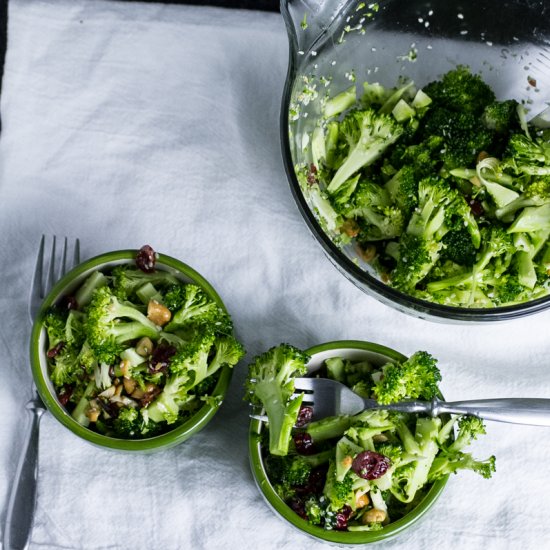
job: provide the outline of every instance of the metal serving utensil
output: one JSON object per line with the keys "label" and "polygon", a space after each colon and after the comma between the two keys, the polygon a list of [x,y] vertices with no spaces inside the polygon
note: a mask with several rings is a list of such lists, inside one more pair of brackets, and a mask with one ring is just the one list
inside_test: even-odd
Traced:
{"label": "metal serving utensil", "polygon": [[[487,420],[528,425],[546,426],[550,428],[550,399],[538,398],[503,398],[447,402],[436,398],[429,401],[410,400],[388,405],[381,405],[376,400],[363,398],[342,383],[328,378],[295,378],[295,393],[304,393],[302,404],[313,407],[313,419],[319,419],[331,416],[348,415],[355,415],[367,409],[380,409],[411,413],[427,414],[434,417],[444,414],[472,415]],[[250,417],[267,422],[267,415],[252,413]]]}

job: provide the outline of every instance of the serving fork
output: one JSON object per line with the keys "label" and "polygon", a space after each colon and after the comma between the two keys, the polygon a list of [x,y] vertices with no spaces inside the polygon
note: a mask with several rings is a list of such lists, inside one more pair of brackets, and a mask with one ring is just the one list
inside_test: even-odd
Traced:
{"label": "serving fork", "polygon": [[[313,414],[312,419],[316,420],[332,416],[347,415],[355,415],[367,409],[381,409],[401,412],[426,414],[434,417],[444,414],[472,415],[482,419],[527,425],[550,426],[550,399],[538,398],[501,398],[450,402],[435,398],[429,401],[409,400],[387,405],[381,405],[376,400],[364,398],[342,383],[328,378],[304,378],[295,378],[294,383],[296,394],[304,393],[302,406],[312,406]],[[257,414],[251,413],[250,417],[258,420],[267,421],[265,414]]]}
{"label": "serving fork", "polygon": [[[27,548],[34,517],[38,460],[38,440],[40,419],[46,409],[33,383],[32,391],[33,395],[24,408],[30,413],[30,420],[10,493],[3,536],[3,550],[23,550]],[[42,235],[39,247],[31,288],[28,307],[29,318],[32,325],[44,299],[57,281],[80,262],[80,244],[79,239],[58,238],[54,236],[50,239]],[[45,252],[49,248],[49,255]]]}

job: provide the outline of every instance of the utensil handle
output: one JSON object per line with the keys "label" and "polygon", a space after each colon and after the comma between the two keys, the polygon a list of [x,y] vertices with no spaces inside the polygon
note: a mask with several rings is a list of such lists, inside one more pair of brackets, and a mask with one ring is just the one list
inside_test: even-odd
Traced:
{"label": "utensil handle", "polygon": [[436,400],[432,401],[432,414],[437,415],[445,413],[474,415],[483,419],[510,423],[550,427],[550,399],[536,398],[500,398],[493,399],[447,402]]}
{"label": "utensil handle", "polygon": [[29,401],[26,406],[30,418],[29,425],[11,490],[8,505],[3,541],[3,550],[25,550],[28,546],[30,533],[33,525],[36,496],[36,487],[38,460],[38,442],[40,418],[45,411],[44,407],[40,400],[36,398]]}

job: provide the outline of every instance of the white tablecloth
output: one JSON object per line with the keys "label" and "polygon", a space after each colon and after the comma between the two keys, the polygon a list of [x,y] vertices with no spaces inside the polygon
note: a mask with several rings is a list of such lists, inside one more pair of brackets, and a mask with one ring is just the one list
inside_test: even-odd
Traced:
{"label": "white tablecloth", "polygon": [[[410,353],[424,348],[439,358],[444,380],[442,388],[447,398],[550,396],[550,312],[506,324],[467,327],[430,323],[398,313],[359,291],[330,264],[304,224],[291,195],[282,166],[277,117],[288,58],[284,24],[277,14],[207,8],[75,0],[10,0],[9,41],[1,103],[3,131],[0,141],[1,366],[0,403],[0,509],[3,524],[9,486],[15,469],[25,423],[24,403],[30,395],[31,377],[27,356],[28,336],[27,297],[39,237],[43,233],[81,237],[84,258],[118,248],[137,248],[146,243],[195,267],[217,288],[234,318],[238,335],[247,346],[248,357],[236,368],[228,397],[214,420],[198,436],[170,451],[143,457],[99,450],[74,437],[46,414],[41,425],[39,487],[31,549],[269,549],[326,548],[290,528],[270,511],[256,488],[247,463],[247,408],[242,399],[247,358],[283,341],[303,348],[332,339],[367,339]],[[454,476],[434,510],[417,529],[385,546],[398,549],[459,548],[466,550],[540,549],[549,547],[550,430],[492,423],[473,449],[479,456],[497,455],[497,472],[490,481],[470,473]]]}

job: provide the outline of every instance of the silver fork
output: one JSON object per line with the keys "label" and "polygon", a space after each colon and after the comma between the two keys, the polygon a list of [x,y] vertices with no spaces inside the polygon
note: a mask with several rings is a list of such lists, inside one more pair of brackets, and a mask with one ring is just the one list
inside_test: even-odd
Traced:
{"label": "silver fork", "polygon": [[[33,396],[24,407],[30,414],[30,421],[10,494],[3,537],[3,550],[23,550],[27,548],[34,518],[38,457],[38,439],[40,418],[46,409],[33,384]],[[42,302],[55,283],[67,272],[80,262],[80,243],[78,239],[70,242],[66,237],[59,239],[53,236],[49,245],[48,240],[44,234],[41,239],[30,294],[28,312],[32,326]],[[46,254],[46,248],[50,249],[49,257]]]}
{"label": "silver fork", "polygon": [[[295,394],[304,393],[302,404],[313,407],[313,419],[315,420],[332,416],[347,415],[355,415],[367,409],[380,409],[411,413],[421,413],[436,416],[443,414],[449,414],[472,415],[487,420],[529,425],[550,426],[550,399],[536,398],[506,398],[448,402],[435,398],[429,401],[410,400],[388,405],[379,405],[376,400],[361,397],[344,384],[334,380],[325,378],[295,378]],[[252,418],[266,421],[267,417],[261,414],[257,415],[251,414]]]}

